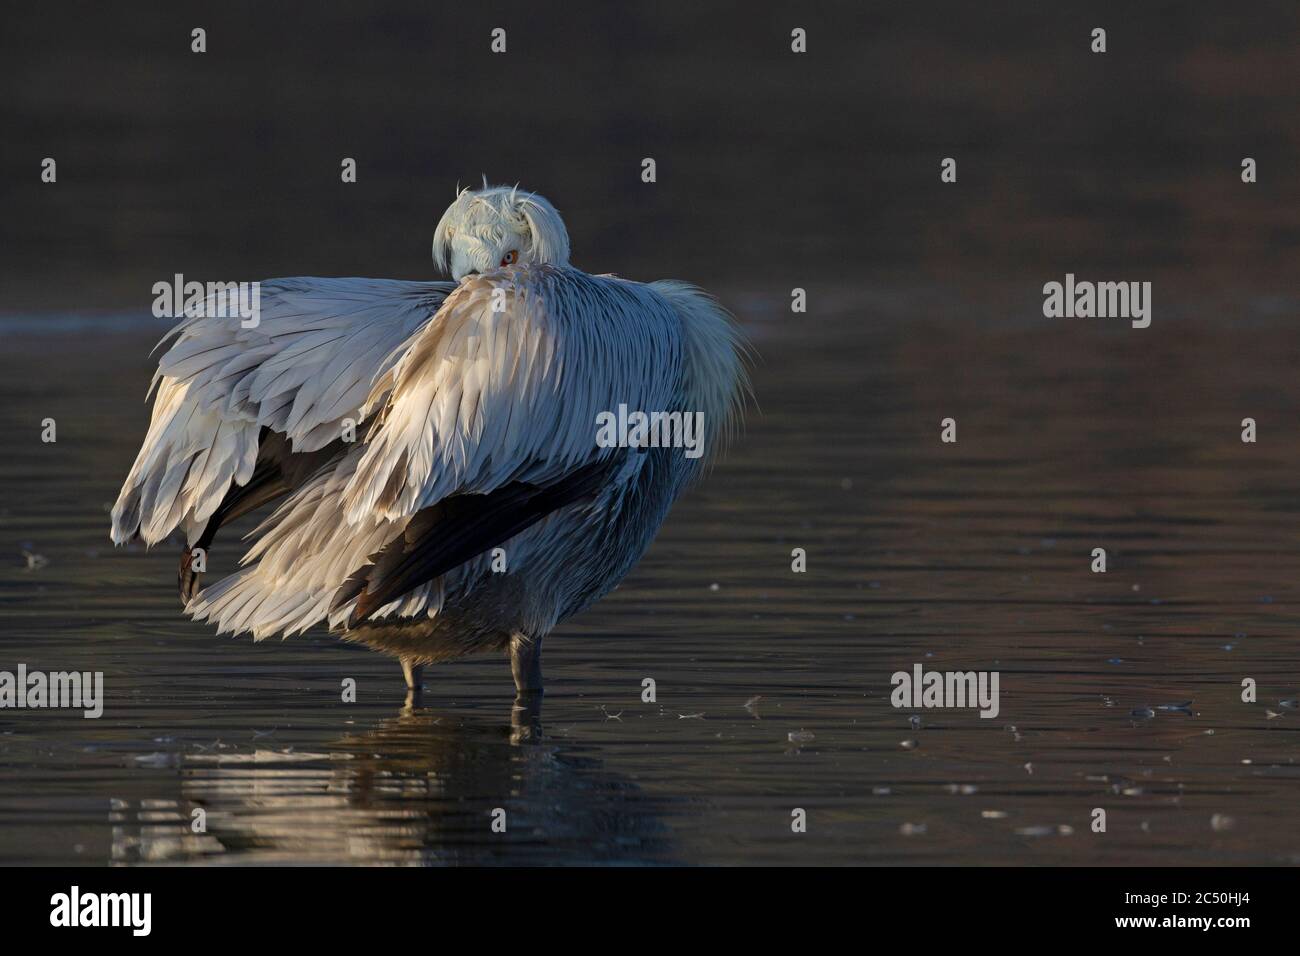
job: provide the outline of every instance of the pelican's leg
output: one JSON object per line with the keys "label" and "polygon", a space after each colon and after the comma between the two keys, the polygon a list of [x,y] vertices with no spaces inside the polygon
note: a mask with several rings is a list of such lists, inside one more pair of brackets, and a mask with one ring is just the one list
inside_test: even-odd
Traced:
{"label": "pelican's leg", "polygon": [[400,660],[407,687],[406,707],[411,707],[419,704],[423,689],[422,682],[424,664],[416,662],[414,658],[404,657]]}
{"label": "pelican's leg", "polygon": [[517,632],[511,636],[509,644],[512,671],[519,696],[543,694],[543,685],[541,669],[541,646],[542,642],[540,637],[531,637]]}
{"label": "pelican's leg", "polygon": [[402,657],[400,661],[408,690],[417,690],[421,687],[424,665],[416,662],[416,659],[408,657]]}

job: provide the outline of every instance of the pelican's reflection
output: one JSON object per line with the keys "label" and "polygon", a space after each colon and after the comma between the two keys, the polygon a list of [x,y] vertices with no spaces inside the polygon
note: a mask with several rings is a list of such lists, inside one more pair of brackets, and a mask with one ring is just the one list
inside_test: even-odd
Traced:
{"label": "pelican's reflection", "polygon": [[[318,748],[291,747],[180,754],[180,792],[177,799],[114,805],[113,862],[121,863],[199,860],[245,863],[552,863],[612,861],[663,862],[672,859],[657,805],[636,786],[609,773],[580,747],[549,740],[542,733],[541,698],[515,699],[508,725],[424,708],[411,698],[397,716]],[[201,810],[206,832],[193,832],[194,810]]]}

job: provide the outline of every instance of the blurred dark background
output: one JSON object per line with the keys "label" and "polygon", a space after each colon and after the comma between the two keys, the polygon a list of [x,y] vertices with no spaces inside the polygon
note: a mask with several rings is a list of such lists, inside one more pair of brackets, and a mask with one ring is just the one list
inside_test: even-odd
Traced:
{"label": "blurred dark background", "polygon": [[[780,293],[818,281],[865,287],[896,282],[943,283],[1030,276],[1030,291],[1067,271],[1113,279],[1176,276],[1179,293],[1190,300],[1228,284],[1268,300],[1293,286],[1300,232],[1295,219],[1300,6],[1293,1],[1232,3],[889,2],[876,4],[442,3],[414,0],[381,4],[65,3],[9,4],[0,41],[3,213],[0,217],[2,312],[148,308],[151,283],[172,275],[221,280],[303,274],[432,277],[430,233],[458,183],[519,182],[552,198],[569,223],[577,266],[645,279],[669,276]],[[489,32],[498,25],[508,30],[508,53],[491,54]],[[942,157],[958,159],[958,184],[939,183]],[[57,158],[58,185],[40,183],[42,157]],[[1108,29],[1108,53],[1090,53],[1090,29]],[[1259,183],[1240,182],[1242,157],[1259,161]],[[807,28],[809,53],[790,52],[792,27]],[[358,160],[358,183],[340,183],[342,157]],[[657,159],[658,184],[640,182],[640,160]],[[207,53],[190,53],[192,27],[207,29]]]}

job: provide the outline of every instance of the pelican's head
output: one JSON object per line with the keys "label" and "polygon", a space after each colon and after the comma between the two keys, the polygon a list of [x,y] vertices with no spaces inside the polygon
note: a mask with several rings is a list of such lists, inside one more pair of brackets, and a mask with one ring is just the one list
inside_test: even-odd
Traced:
{"label": "pelican's head", "polygon": [[568,265],[569,241],[566,229],[557,211],[544,197],[514,187],[486,186],[481,190],[461,190],[438,224],[433,242],[433,259],[458,282],[467,275],[523,263],[543,263],[561,266]]}

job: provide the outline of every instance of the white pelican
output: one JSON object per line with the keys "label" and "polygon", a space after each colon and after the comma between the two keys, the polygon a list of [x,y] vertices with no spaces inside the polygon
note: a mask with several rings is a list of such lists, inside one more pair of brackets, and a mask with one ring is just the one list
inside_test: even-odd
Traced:
{"label": "white pelican", "polygon": [[[638,438],[617,448],[597,440],[599,415],[620,409],[702,415],[704,448],[712,454],[737,421],[746,384],[739,336],[728,314],[705,292],[677,280],[640,283],[570,267],[568,234],[557,211],[540,195],[486,184],[481,191],[461,190],[436,227],[432,256],[454,282],[423,282],[351,278],[287,278],[262,282],[260,323],[246,329],[239,318],[218,318],[213,302],[175,326],[151,387],[157,394],[147,435],[112,512],[112,539],[119,544],[138,537],[151,546],[179,528],[186,538],[178,578],[186,613],[225,632],[290,636],[323,621],[342,637],[399,658],[410,689],[418,691],[423,665],[481,651],[508,651],[518,693],[541,694],[541,642],[555,626],[613,589],[646,550],[675,498],[700,471],[704,458]],[[231,520],[283,496],[285,500],[259,525],[241,570],[200,591],[192,558]]]}

